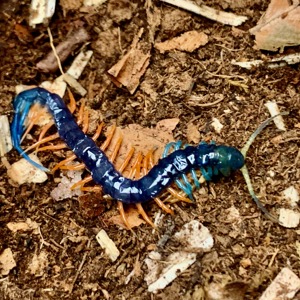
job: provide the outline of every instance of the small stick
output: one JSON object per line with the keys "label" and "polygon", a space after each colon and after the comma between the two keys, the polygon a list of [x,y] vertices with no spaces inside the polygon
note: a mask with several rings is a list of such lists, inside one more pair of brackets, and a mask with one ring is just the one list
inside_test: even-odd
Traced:
{"label": "small stick", "polygon": [[239,16],[232,13],[229,13],[222,11],[214,9],[205,5],[197,5],[189,1],[185,0],[161,0],[161,1],[181,8],[189,11],[203,16],[207,18],[224,24],[234,26],[238,26],[240,25],[247,20],[247,16]]}

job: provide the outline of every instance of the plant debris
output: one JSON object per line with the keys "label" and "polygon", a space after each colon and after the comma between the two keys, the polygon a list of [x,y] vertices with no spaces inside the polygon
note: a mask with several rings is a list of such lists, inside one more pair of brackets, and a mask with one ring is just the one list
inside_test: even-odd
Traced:
{"label": "plant debris", "polygon": [[163,53],[167,51],[178,49],[176,50],[183,51],[192,52],[201,46],[202,46],[206,45],[208,41],[208,37],[205,33],[201,32],[194,31],[190,31],[184,33],[178,37],[177,37],[158,43],[155,44],[155,48],[159,50],[162,54]]}
{"label": "plant debris", "polygon": [[250,29],[250,33],[255,35],[256,48],[260,49],[272,51],[277,51],[279,47],[282,53],[285,47],[289,46],[300,45],[300,8],[298,0],[291,1],[287,0],[272,0],[269,5],[267,10],[254,28]]}
{"label": "plant debris", "polygon": [[[61,62],[64,62],[75,49],[81,44],[88,41],[90,37],[88,33],[84,28],[81,28],[73,32],[62,42],[57,46],[56,47],[56,52]],[[57,58],[55,54],[52,50],[45,58],[37,63],[36,67],[42,72],[49,73],[49,72],[53,72],[57,70],[59,66],[57,60]]]}

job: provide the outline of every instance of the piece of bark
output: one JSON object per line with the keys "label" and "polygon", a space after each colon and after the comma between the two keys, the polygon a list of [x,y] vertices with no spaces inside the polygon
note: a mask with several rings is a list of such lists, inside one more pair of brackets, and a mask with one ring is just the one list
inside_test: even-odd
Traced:
{"label": "piece of bark", "polygon": [[188,31],[179,36],[163,42],[155,44],[155,48],[159,50],[162,53],[172,50],[176,49],[182,51],[192,52],[201,46],[205,45],[208,41],[208,37],[205,33],[201,32],[193,31]]}
{"label": "piece of bark", "polygon": [[[59,44],[56,48],[56,52],[61,62],[65,61],[74,49],[76,49],[78,45],[83,43],[89,40],[89,38],[90,38],[88,33],[84,28],[80,28],[72,33],[68,38]],[[44,59],[37,63],[37,68],[42,72],[43,72],[47,73],[56,71],[58,68],[58,64],[56,56],[54,54],[53,49]]]}
{"label": "piece of bark", "polygon": [[282,300],[293,299],[295,295],[300,288],[300,280],[299,278],[294,272],[287,268],[283,268],[273,281],[265,291],[259,299],[260,300]]}

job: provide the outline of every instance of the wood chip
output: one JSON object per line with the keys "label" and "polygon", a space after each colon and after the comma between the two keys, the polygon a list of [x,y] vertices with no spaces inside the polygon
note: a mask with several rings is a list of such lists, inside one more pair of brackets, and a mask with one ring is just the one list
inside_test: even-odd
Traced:
{"label": "wood chip", "polygon": [[96,7],[100,6],[108,0],[84,0],[83,2],[84,6],[92,6]]}
{"label": "wood chip", "polygon": [[[22,159],[18,161],[11,165],[7,172],[8,176],[14,181],[19,184],[30,183],[41,183],[46,181],[48,177],[47,178],[47,174],[43,171],[39,169],[34,166],[29,162],[26,159],[22,158]],[[38,158],[35,154],[30,154],[29,156],[31,159],[39,164],[41,164],[41,163]]]}
{"label": "wood chip", "polygon": [[298,202],[299,202],[299,193],[297,189],[293,186],[291,186],[289,187],[283,191],[283,196],[284,194],[285,199],[289,200],[292,207],[296,207]]}
{"label": "wood chip", "polygon": [[230,64],[237,65],[243,68],[250,69],[253,67],[256,67],[260,65],[266,65],[269,69],[282,67],[288,65],[296,64],[300,62],[300,53],[292,53],[294,54],[290,54],[271,59],[263,60],[242,61],[236,62],[238,61],[232,60]]}
{"label": "wood chip", "polygon": [[[159,290],[163,289],[183,272],[191,266],[195,262],[197,257],[196,253],[189,253],[181,251],[182,252],[177,252],[173,253],[165,260],[164,265],[168,265],[161,271],[159,278],[155,281],[150,284],[149,283],[146,278],[148,285],[148,291],[155,293]],[[146,263],[149,269],[149,263],[146,259]],[[158,267],[154,272],[157,272]]]}
{"label": "wood chip", "polygon": [[289,46],[300,45],[300,10],[299,1],[295,1],[283,0],[272,0],[269,5],[267,10],[254,28],[250,29],[250,33],[255,35],[256,47],[260,49],[272,51],[277,51],[279,47],[283,51],[284,47]]}
{"label": "wood chip", "polygon": [[81,95],[82,97],[86,95],[87,92],[85,88],[73,77],[67,73],[61,76],[63,76],[64,81],[68,83],[68,85],[75,89],[77,93]]}
{"label": "wood chip", "polygon": [[[279,108],[276,102],[268,101],[265,105],[269,111],[271,116],[272,117],[278,115],[280,112]],[[283,117],[280,115],[273,119],[276,126],[279,130],[286,131],[285,125],[284,124]]]}
{"label": "wood chip", "polygon": [[279,212],[279,221],[281,225],[287,228],[295,228],[299,225],[300,217],[300,213],[294,211],[290,209],[281,208]]}
{"label": "wood chip", "polygon": [[208,251],[213,247],[213,239],[207,228],[198,221],[194,220],[184,225],[182,229],[173,236],[179,241],[182,246],[182,250],[170,254],[167,258],[162,261],[160,252],[152,251],[145,260],[149,271],[145,278],[148,285],[148,291],[155,293],[159,290],[163,289],[196,261],[197,256],[197,252]]}
{"label": "wood chip", "polygon": [[104,249],[106,254],[108,255],[112,262],[117,261],[115,260],[119,257],[120,253],[115,244],[109,237],[105,231],[104,230],[100,230],[98,234],[97,233],[96,238],[101,247]]}
{"label": "wood chip", "polygon": [[0,157],[4,156],[7,153],[12,149],[12,143],[10,131],[10,125],[8,119],[9,118],[5,115],[1,115],[0,118]]}
{"label": "wood chip", "polygon": [[35,27],[35,25],[40,24],[47,24],[54,13],[56,4],[56,0],[32,0],[30,9],[30,13],[29,22],[30,26]]}
{"label": "wood chip", "polygon": [[0,255],[0,274],[3,275],[8,275],[11,269],[12,270],[15,266],[16,268],[16,262],[15,262],[11,248],[6,248]]}
{"label": "wood chip", "polygon": [[176,49],[180,51],[183,51],[192,52],[201,46],[204,46],[208,41],[208,37],[205,33],[196,31],[189,31],[184,33],[178,37],[173,38],[160,43],[155,43],[155,48],[159,50],[161,54],[165,52]]}
{"label": "wood chip", "polygon": [[298,276],[292,271],[288,268],[283,268],[259,299],[260,300],[282,300],[293,299],[295,295],[300,288],[300,280]]}
{"label": "wood chip", "polygon": [[73,77],[73,78],[78,79],[82,73],[84,69],[89,61],[93,54],[93,51],[90,50],[85,52],[83,51],[81,51],[76,57],[72,63],[72,64],[68,70],[67,73]]}

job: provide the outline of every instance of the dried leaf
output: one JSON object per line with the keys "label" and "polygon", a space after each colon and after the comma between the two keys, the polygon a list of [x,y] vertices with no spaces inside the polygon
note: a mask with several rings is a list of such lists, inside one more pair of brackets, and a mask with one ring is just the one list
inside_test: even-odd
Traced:
{"label": "dried leaf", "polygon": [[140,79],[144,74],[149,64],[150,58],[150,50],[147,44],[138,41],[142,34],[143,30],[141,30],[134,39],[131,48],[127,54],[108,71],[111,76],[112,81],[118,86],[125,86],[129,91],[132,95],[134,93],[140,82]]}
{"label": "dried leaf", "polygon": [[192,142],[196,144],[198,144],[200,142],[201,136],[197,126],[192,123],[189,123],[187,126],[187,134],[186,132],[187,139],[189,143]]}
{"label": "dried leaf", "polygon": [[137,227],[141,225],[146,223],[144,220],[139,217],[139,213],[138,210],[130,206],[126,212],[126,217],[128,222],[129,228],[126,225],[120,215],[117,215],[110,218],[109,221],[113,224],[118,225],[125,229],[132,229],[133,227]]}

